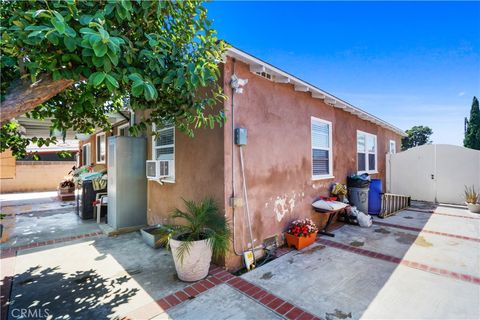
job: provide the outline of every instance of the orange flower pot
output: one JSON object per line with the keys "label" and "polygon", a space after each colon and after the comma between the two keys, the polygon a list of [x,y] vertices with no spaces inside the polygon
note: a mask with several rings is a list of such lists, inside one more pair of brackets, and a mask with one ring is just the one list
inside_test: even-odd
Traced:
{"label": "orange flower pot", "polygon": [[314,243],[316,239],[317,233],[318,232],[315,232],[306,237],[299,237],[292,235],[288,233],[285,233],[285,237],[287,242],[288,247],[294,246],[297,250],[300,250]]}

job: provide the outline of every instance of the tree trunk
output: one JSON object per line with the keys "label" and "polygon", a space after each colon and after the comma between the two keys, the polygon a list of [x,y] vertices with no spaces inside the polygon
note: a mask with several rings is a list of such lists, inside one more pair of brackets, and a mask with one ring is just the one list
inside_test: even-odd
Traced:
{"label": "tree trunk", "polygon": [[18,81],[12,83],[4,101],[1,104],[0,108],[2,125],[12,119],[28,112],[32,110],[36,107],[47,101],[73,84],[76,81],[69,79],[63,79],[54,81],[50,76],[45,74],[40,76],[38,81],[34,83]]}

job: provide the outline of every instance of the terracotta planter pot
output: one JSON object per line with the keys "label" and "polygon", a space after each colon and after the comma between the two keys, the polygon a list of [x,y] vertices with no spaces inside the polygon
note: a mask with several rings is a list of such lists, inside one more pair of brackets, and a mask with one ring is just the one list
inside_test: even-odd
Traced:
{"label": "terracotta planter pot", "polygon": [[314,243],[316,239],[317,233],[317,232],[311,234],[307,237],[297,237],[293,235],[286,233],[285,236],[287,243],[289,247],[293,246],[298,250],[300,250]]}
{"label": "terracotta planter pot", "polygon": [[69,194],[74,193],[75,189],[75,187],[59,187],[59,189],[58,189],[60,194]]}
{"label": "terracotta planter pot", "polygon": [[197,281],[206,277],[209,271],[212,255],[212,251],[211,247],[206,240],[194,241],[188,253],[183,257],[183,264],[178,257],[178,249],[182,242],[171,238],[169,242],[172,253],[177,274],[180,280],[190,282]]}

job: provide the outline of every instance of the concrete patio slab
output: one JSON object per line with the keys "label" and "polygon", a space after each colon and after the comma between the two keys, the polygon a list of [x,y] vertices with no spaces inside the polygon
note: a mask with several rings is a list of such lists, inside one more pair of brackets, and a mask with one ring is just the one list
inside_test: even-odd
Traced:
{"label": "concrete patio slab", "polygon": [[257,303],[241,293],[225,284],[221,284],[198,297],[192,300],[183,303],[152,319],[159,320],[171,319],[180,320],[200,319],[205,320],[232,319],[240,320],[255,319],[260,319],[264,320],[271,319],[281,319],[277,314]]}
{"label": "concrete patio slab", "polygon": [[[395,319],[413,318],[458,319],[470,319],[480,317],[479,301],[480,297],[480,287],[475,284],[463,282],[388,262],[317,244],[299,252],[292,252],[262,267],[242,276],[244,279],[275,293],[282,298],[322,318],[329,319],[354,319],[375,317],[379,319]],[[391,297],[390,306],[403,301],[394,308],[384,308],[386,297]],[[446,307],[432,307],[431,301]],[[377,302],[379,298],[383,303]],[[341,229],[335,233],[341,233]],[[451,296],[455,291],[455,297]]]}
{"label": "concrete patio slab", "polygon": [[75,205],[75,201],[59,201],[56,190],[51,192],[18,193],[8,194],[0,194],[0,205],[3,213],[12,214],[48,210],[57,209],[65,207],[71,207]]}
{"label": "concrete patio slab", "polygon": [[20,251],[15,262],[15,274],[11,296],[12,300],[9,310],[12,318],[12,310],[26,308],[33,305],[48,311],[54,318],[78,318],[87,319],[114,318],[129,312],[186,286],[187,284],[177,280],[171,254],[163,249],[152,249],[142,242],[141,237],[137,232],[116,237],[99,236],[91,240],[79,240],[66,243]]}
{"label": "concrete patio slab", "polygon": [[438,214],[443,214],[456,215],[460,217],[468,217],[473,218],[480,219],[480,214],[469,212],[466,207],[454,206],[444,206],[440,205],[433,211]]}
{"label": "concrete patio slab", "polygon": [[430,265],[438,268],[442,268],[461,273],[474,275],[480,271],[480,256],[479,243],[472,241],[447,237],[439,235],[422,232],[409,231],[390,227],[373,225],[371,228],[360,228],[356,226],[346,225],[336,233],[336,237],[330,240],[350,245],[355,247],[369,250]]}
{"label": "concrete patio slab", "polygon": [[367,319],[480,319],[480,287],[478,284],[468,283],[413,269],[403,266],[399,266],[391,276],[387,282],[381,289],[363,314],[362,318]]}
{"label": "concrete patio slab", "polygon": [[78,235],[101,231],[96,222],[92,220],[83,220],[76,215],[74,206],[43,211],[36,211],[23,214],[18,214],[12,217],[14,220],[12,224],[14,226],[10,232],[7,241],[2,244],[2,248],[21,246],[41,241],[45,241],[67,237],[74,235]]}
{"label": "concrete patio slab", "polygon": [[[459,217],[454,217],[446,215],[434,214],[412,211],[407,209],[399,213],[385,219],[378,219],[378,221],[391,223],[406,226],[419,228],[458,235],[476,238],[480,238],[480,220],[476,219],[467,219]],[[471,216],[467,210],[445,207],[441,207],[438,212],[460,215]]]}
{"label": "concrete patio slab", "polygon": [[[438,207],[438,214],[406,210],[386,219],[379,219],[370,229],[347,225],[335,230],[336,238],[321,237],[316,244],[301,251],[293,251],[240,277],[235,277],[217,267],[210,278],[194,284],[184,283],[178,280],[170,253],[162,249],[155,250],[144,244],[138,232],[112,237],[102,235],[96,223],[79,219],[72,206],[47,197],[41,197],[36,200],[23,199],[9,203],[11,212],[10,241],[2,245],[2,284],[12,284],[8,319],[18,318],[14,310],[47,311],[52,318],[111,319],[126,317],[133,319],[262,319],[296,318],[301,315],[311,319],[314,315],[327,320],[368,318],[373,319],[429,318],[442,319],[480,319],[480,251],[477,240],[480,221],[461,208]],[[423,203],[420,209],[434,207]],[[33,244],[27,249],[18,245]],[[456,238],[451,235],[456,234],[465,238]]]}

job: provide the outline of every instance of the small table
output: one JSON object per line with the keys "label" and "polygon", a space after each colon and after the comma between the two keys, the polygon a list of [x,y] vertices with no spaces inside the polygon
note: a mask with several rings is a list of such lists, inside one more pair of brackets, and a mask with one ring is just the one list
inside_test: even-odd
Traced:
{"label": "small table", "polygon": [[345,207],[340,209],[334,210],[326,210],[320,209],[313,207],[316,213],[327,214],[328,216],[327,222],[323,230],[320,230],[319,233],[320,234],[332,237],[335,237],[334,233],[328,232],[328,229],[333,222],[333,221],[335,217],[338,213],[343,212],[347,213],[347,209],[350,208],[350,204]]}

